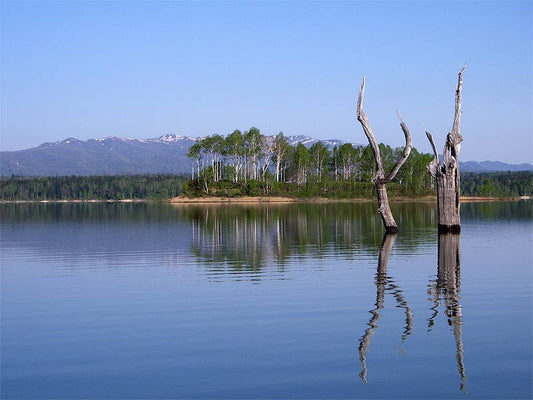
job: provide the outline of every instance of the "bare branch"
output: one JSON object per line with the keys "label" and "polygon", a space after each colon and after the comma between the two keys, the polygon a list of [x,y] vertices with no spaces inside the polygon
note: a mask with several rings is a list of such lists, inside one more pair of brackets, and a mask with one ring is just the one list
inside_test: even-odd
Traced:
{"label": "bare branch", "polygon": [[394,166],[385,179],[385,182],[389,182],[394,178],[401,167],[407,159],[411,151],[412,147],[412,142],[410,133],[408,127],[402,119],[398,111],[396,111],[399,119],[400,119],[400,125],[404,134],[406,142],[403,152],[400,158],[399,158]]}
{"label": "bare branch", "polygon": [[376,164],[376,179],[381,179],[384,177],[384,173],[379,147],[375,139],[375,137],[370,126],[369,120],[363,110],[363,100],[365,85],[365,79],[363,76],[357,104],[357,120],[361,123],[364,132],[366,136],[373,151]]}
{"label": "bare branch", "polygon": [[432,147],[434,156],[434,158],[440,165],[440,162],[436,146],[431,133],[427,131],[425,131],[427,137]]}
{"label": "bare branch", "polygon": [[358,98],[357,107],[357,119],[360,120],[360,116],[363,114],[362,108],[363,100],[365,85],[365,78],[363,75],[362,80],[360,90]]}
{"label": "bare branch", "polygon": [[[461,107],[462,85],[462,81],[463,81],[462,77],[466,67],[466,63],[461,70],[458,75],[458,81],[455,100],[455,109],[454,120],[452,129],[451,133],[460,137],[460,127]],[[462,141],[462,137],[461,139],[460,141]]]}
{"label": "bare branch", "polygon": [[433,160],[427,165],[427,169],[430,174],[434,177],[436,177],[438,173],[438,171],[440,167],[440,162],[436,146],[432,136],[428,131],[426,131],[426,135],[431,145],[433,150],[434,156]]}

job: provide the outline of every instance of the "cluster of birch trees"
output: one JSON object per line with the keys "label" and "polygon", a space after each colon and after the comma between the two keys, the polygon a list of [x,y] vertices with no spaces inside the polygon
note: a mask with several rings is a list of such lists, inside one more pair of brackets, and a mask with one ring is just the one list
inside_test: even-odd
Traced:
{"label": "cluster of birch trees", "polygon": [[[251,181],[290,183],[300,186],[313,182],[347,181],[354,182],[370,182],[374,176],[375,162],[371,148],[367,146],[355,146],[348,142],[330,149],[320,141],[307,148],[302,142],[292,147],[282,131],[275,136],[264,136],[258,128],[253,127],[246,131],[235,130],[225,137],[218,134],[211,135],[199,140],[190,147],[188,154],[192,161],[191,177],[201,185],[205,193],[209,193],[211,186],[223,181],[237,183]],[[431,159],[430,154],[420,154],[413,148],[413,152],[396,178],[399,183],[406,186],[406,190],[411,194],[425,193],[432,188],[431,176],[425,172],[425,166]],[[384,166],[392,168],[397,158],[401,156],[403,149],[394,149],[387,145],[379,144]]]}

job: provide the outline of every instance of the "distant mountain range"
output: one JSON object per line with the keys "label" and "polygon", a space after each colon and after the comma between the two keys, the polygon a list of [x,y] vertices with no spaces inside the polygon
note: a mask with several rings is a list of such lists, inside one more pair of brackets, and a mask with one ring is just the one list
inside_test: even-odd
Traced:
{"label": "distant mountain range", "polygon": [[[90,175],[147,174],[178,174],[189,173],[191,169],[191,162],[187,155],[188,149],[198,139],[192,137],[167,134],[157,138],[140,140],[115,137],[111,137],[99,139],[91,139],[84,141],[73,138],[69,138],[58,142],[45,143],[37,147],[18,151],[6,151],[0,152],[0,176],[45,176]],[[533,170],[533,166],[529,164],[508,164],[497,161],[469,161],[461,163],[462,171],[481,172]],[[335,139],[327,140],[319,140],[306,136],[287,136],[290,145],[301,143],[308,147],[319,141],[325,144],[329,149],[347,142]]]}
{"label": "distant mountain range", "polygon": [[529,171],[533,170],[533,165],[528,163],[516,164],[510,164],[498,161],[484,161],[480,162],[474,161],[468,161],[464,162],[459,162],[461,171],[470,172],[487,172],[510,171]]}

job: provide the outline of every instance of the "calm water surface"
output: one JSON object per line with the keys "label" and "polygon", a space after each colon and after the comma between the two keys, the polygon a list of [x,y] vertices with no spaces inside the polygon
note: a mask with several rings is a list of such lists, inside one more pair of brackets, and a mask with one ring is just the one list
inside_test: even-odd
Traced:
{"label": "calm water surface", "polygon": [[1,398],[466,398],[532,398],[532,201],[511,202],[462,204],[462,235],[439,236],[436,231],[436,211],[433,204],[393,204],[393,211],[402,231],[397,236],[385,236],[373,204],[280,205],[179,207],[143,204],[69,204],[1,205]]}

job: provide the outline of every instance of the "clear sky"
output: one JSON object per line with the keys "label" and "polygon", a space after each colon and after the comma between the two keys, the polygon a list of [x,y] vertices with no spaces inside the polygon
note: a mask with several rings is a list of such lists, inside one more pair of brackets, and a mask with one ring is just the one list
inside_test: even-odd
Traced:
{"label": "clear sky", "polygon": [[79,1],[45,2],[1,1],[1,150],[17,150],[71,137],[83,139],[111,136],[147,138],[169,133],[198,136],[242,130],[255,126],[268,135],[282,131],[287,135],[304,134],[321,139],[336,138],[366,144],[366,139],[355,117],[355,105],[362,75],[366,76],[365,109],[378,140],[393,146],[402,145],[403,136],[394,110],[398,109],[412,132],[414,146],[425,153],[431,151],[423,130],[432,131],[440,150],[452,123],[457,74],[466,61],[467,67],[464,75],[462,131],[464,137],[461,160],[497,160],[516,163],[533,161],[532,117],[532,39],[533,1],[435,2],[319,2],[247,1],[229,2]]}

